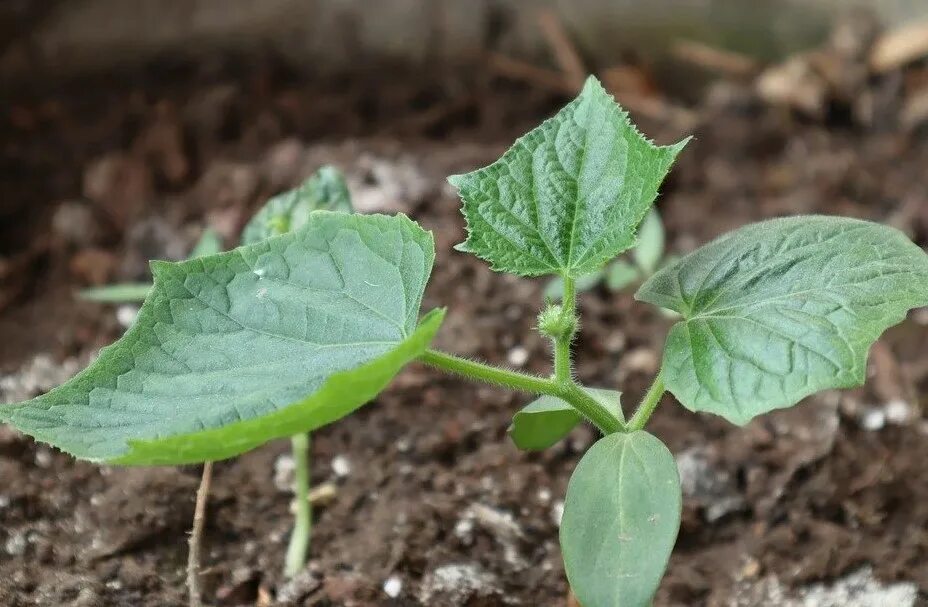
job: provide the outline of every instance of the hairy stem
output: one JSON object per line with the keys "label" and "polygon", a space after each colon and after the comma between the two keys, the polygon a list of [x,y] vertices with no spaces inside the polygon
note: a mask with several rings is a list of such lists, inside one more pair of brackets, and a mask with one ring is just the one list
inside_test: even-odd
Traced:
{"label": "hairy stem", "polygon": [[499,368],[434,350],[429,350],[418,358],[419,360],[433,367],[477,381],[499,385],[517,391],[554,396],[567,402],[606,434],[624,430],[622,424],[603,406],[572,381],[560,382],[554,379],[543,378]]}
{"label": "hairy stem", "polygon": [[[562,383],[572,381],[572,361],[570,348],[573,337],[573,329],[570,333],[553,337],[554,363],[554,370],[555,380]],[[576,290],[574,278],[564,276],[563,281],[564,286],[563,292],[561,317],[565,319],[574,317],[576,304]]]}
{"label": "hairy stem", "polygon": [[190,607],[203,607],[199,582],[201,545],[205,518],[205,511],[211,484],[213,462],[208,461],[204,463],[201,480],[196,496],[193,524],[189,539],[189,547],[187,569],[187,584]]}
{"label": "hairy stem", "polygon": [[662,377],[662,371],[659,371],[650,387],[627,425],[627,430],[630,432],[642,430],[658,405],[666,389]]}
{"label": "hairy stem", "polygon": [[307,555],[310,542],[312,522],[312,512],[309,497],[310,473],[310,436],[307,432],[291,436],[293,458],[295,467],[294,484],[293,488],[295,503],[295,520],[293,530],[286,553],[284,573],[286,577],[291,578],[301,571],[305,565]]}
{"label": "hairy stem", "polygon": [[464,358],[434,350],[428,350],[418,358],[426,364],[454,374],[460,375],[469,379],[497,385],[518,391],[536,394],[554,394],[557,384],[549,379],[496,367]]}

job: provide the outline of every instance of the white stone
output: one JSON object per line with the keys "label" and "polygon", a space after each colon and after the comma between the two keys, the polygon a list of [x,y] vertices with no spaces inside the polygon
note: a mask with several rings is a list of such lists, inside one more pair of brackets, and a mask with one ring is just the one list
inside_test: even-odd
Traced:
{"label": "white stone", "polygon": [[403,582],[398,576],[394,575],[386,580],[383,585],[383,590],[386,595],[391,598],[397,598],[401,594],[403,587]]}
{"label": "white stone", "polygon": [[870,431],[876,431],[882,429],[886,423],[886,414],[884,410],[880,409],[869,409],[860,417],[860,424],[863,429]]}
{"label": "white stone", "polygon": [[336,477],[340,478],[344,478],[350,475],[352,470],[352,467],[349,459],[342,455],[335,456],[331,463],[332,470]]}
{"label": "white stone", "polygon": [[912,411],[911,406],[907,402],[900,400],[892,400],[886,404],[884,408],[886,419],[890,424],[903,425],[909,422],[912,417]]}
{"label": "white stone", "polygon": [[521,367],[525,365],[529,358],[529,353],[527,349],[521,346],[516,346],[509,351],[507,355],[507,359],[510,365],[517,367]]}
{"label": "white stone", "polygon": [[127,328],[131,326],[135,321],[139,312],[139,307],[134,305],[125,304],[117,307],[116,312],[116,317],[117,321],[122,327]]}
{"label": "white stone", "polygon": [[556,526],[560,527],[564,512],[564,502],[559,500],[560,501],[555,502],[551,509],[551,520]]}

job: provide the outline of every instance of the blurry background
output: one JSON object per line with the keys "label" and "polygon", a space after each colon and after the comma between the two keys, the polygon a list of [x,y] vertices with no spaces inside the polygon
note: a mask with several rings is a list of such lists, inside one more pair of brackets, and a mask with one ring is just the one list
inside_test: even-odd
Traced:
{"label": "blurry background", "polygon": [[[243,224],[262,202],[331,162],[344,171],[360,211],[407,212],[436,233],[439,260],[423,307],[451,307],[437,346],[493,362],[547,373],[546,344],[531,331],[545,284],[492,274],[481,262],[450,250],[464,236],[458,201],[443,178],[492,161],[517,137],[574,96],[587,73],[597,74],[647,134],[663,144],[694,133],[658,199],[672,253],[685,253],[720,233],[759,218],[806,213],[842,214],[891,223],[925,246],[928,237],[928,4],[920,0],[561,0],[262,0],[4,0],[0,5],[0,402],[26,399],[68,378],[131,323],[135,309],[76,301],[74,291],[92,285],[148,279],[148,258],[183,259],[207,226],[232,247]],[[313,479],[335,491],[331,501],[319,504],[311,568],[294,583],[278,575],[289,522],[287,445],[271,445],[218,467],[207,537],[207,598],[217,604],[400,605],[564,605],[568,597],[557,546],[557,525],[568,474],[595,436],[585,427],[540,456],[518,453],[504,434],[511,415],[525,398],[442,378],[414,365],[372,406],[316,435]],[[757,420],[744,429],[685,412],[667,397],[652,426],[677,456],[686,495],[681,539],[656,605],[768,606],[912,606],[928,595],[928,425],[923,415],[928,378],[928,313],[919,311],[874,346],[867,387],[812,397],[807,404]],[[72,460],[0,427],[0,605],[183,605],[182,573],[197,470],[107,470]],[[600,286],[583,295],[584,330],[578,342],[580,379],[593,385],[622,385],[633,402],[656,371],[668,319]]]}

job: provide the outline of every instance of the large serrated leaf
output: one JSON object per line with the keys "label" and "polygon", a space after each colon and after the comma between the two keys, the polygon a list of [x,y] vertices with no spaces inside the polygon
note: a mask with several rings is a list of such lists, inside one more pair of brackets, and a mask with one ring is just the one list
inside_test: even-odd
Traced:
{"label": "large serrated leaf", "polygon": [[693,410],[713,412],[741,425],[767,411],[792,405],[818,390],[859,386],[865,379],[867,350],[885,329],[902,321],[909,309],[928,304],[928,256],[896,229],[869,222],[847,218],[809,216],[772,220],[747,226],[714,241],[660,271],[641,287],[636,298],[680,313],[684,317],[669,333],[664,355],[663,374],[666,385],[682,404]]}
{"label": "large serrated leaf", "polygon": [[242,244],[253,244],[266,238],[283,234],[298,229],[304,225],[313,211],[322,210],[349,213],[354,212],[349,192],[344,178],[338,170],[330,166],[323,166],[299,187],[280,194],[270,199],[252,218],[244,228],[240,240]]}
{"label": "large serrated leaf", "polygon": [[656,147],[636,130],[625,113],[594,77],[589,78],[580,95],[550,119],[521,138],[495,163],[473,172],[448,178],[459,190],[468,229],[467,239],[457,249],[475,254],[489,262],[494,270],[529,276],[560,274],[576,278],[599,270],[608,261],[635,243],[635,232],[656,197],[658,187],[686,141],[664,147]]}
{"label": "large serrated leaf", "polygon": [[[544,395],[531,402],[514,415],[512,424],[509,429],[509,434],[518,448],[525,450],[543,450],[553,445],[565,437],[582,419],[581,414],[567,402],[553,396]],[[610,411],[619,421],[624,423],[624,417],[620,403],[621,393],[616,391],[596,388],[584,388],[586,392]]]}
{"label": "large serrated leaf", "polygon": [[0,419],[12,423],[26,433],[81,458],[136,464],[178,464],[233,456],[270,439],[310,430],[343,416],[374,397],[403,365],[425,351],[441,320],[441,314],[428,316],[417,329],[416,321],[422,294],[432,267],[434,248],[432,236],[406,217],[363,216],[321,211],[312,214],[303,229],[225,253],[180,263],[154,262],[155,285],[132,328],[81,374],[48,394],[27,402],[0,407]]}
{"label": "large serrated leaf", "polygon": [[680,522],[682,497],[678,473],[673,456],[657,438],[643,431],[628,434],[616,433],[605,436],[593,445],[580,461],[569,482],[560,530],[560,539],[567,577],[582,607],[648,607],[662,577],[676,540]]}

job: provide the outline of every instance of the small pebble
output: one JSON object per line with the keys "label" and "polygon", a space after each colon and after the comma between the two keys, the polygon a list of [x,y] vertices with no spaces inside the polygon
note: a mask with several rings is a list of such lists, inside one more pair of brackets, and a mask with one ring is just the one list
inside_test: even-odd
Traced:
{"label": "small pebble", "polygon": [[552,521],[556,526],[560,527],[564,512],[564,501],[558,501],[551,507],[551,517]]}
{"label": "small pebble", "polygon": [[399,577],[394,575],[388,578],[383,585],[383,590],[386,595],[391,598],[397,598],[402,593],[403,583]]}
{"label": "small pebble", "polygon": [[886,423],[886,413],[881,409],[870,409],[864,413],[860,420],[860,424],[865,430],[872,431],[876,431],[882,429]]}
{"label": "small pebble", "polygon": [[334,474],[339,478],[344,478],[350,475],[352,470],[350,461],[344,456],[339,455],[332,459],[331,466]]}
{"label": "small pebble", "polygon": [[463,518],[456,523],[454,530],[455,535],[466,545],[472,543],[473,539],[474,521],[469,518]]}
{"label": "small pebble", "polygon": [[907,402],[900,400],[893,400],[886,404],[885,409],[886,420],[890,423],[898,425],[903,425],[909,422],[912,417],[911,407]]}
{"label": "small pebble", "polygon": [[139,307],[132,305],[119,305],[116,310],[116,315],[117,321],[122,327],[127,328],[131,326],[135,321],[138,315]]}
{"label": "small pebble", "polygon": [[41,468],[49,468],[53,461],[53,457],[51,451],[45,448],[39,447],[35,454],[35,464]]}
{"label": "small pebble", "polygon": [[525,365],[529,358],[529,353],[527,349],[521,346],[516,346],[509,351],[507,355],[507,359],[510,365],[517,367],[521,367]]}
{"label": "small pebble", "polygon": [[5,551],[12,556],[20,556],[24,554],[28,542],[25,533],[16,533],[8,539],[5,545]]}
{"label": "small pebble", "polygon": [[295,470],[295,463],[293,457],[288,454],[283,454],[276,459],[274,466],[274,484],[277,489],[282,492],[287,492],[292,490]]}

